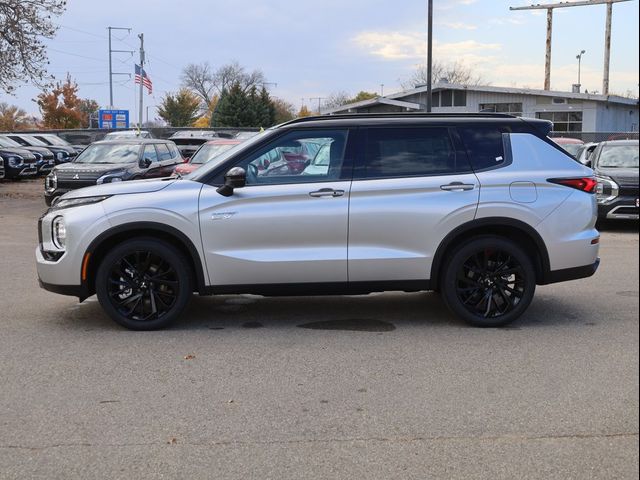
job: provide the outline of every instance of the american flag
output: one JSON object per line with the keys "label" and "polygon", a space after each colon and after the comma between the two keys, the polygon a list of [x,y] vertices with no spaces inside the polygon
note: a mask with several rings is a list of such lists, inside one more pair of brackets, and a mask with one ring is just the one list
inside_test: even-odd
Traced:
{"label": "american flag", "polygon": [[146,72],[140,66],[136,64],[135,67],[135,84],[140,84],[142,75],[142,82],[144,86],[148,89],[148,94],[152,94],[152,82],[150,78]]}

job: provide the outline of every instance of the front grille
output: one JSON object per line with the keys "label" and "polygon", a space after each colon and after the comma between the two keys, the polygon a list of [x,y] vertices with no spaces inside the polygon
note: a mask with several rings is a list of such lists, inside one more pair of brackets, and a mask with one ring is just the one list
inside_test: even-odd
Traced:
{"label": "front grille", "polygon": [[640,192],[640,189],[638,185],[633,186],[627,185],[622,185],[620,186],[619,195],[622,196],[633,196],[638,197]]}
{"label": "front grille", "polygon": [[74,181],[70,180],[66,180],[62,181],[58,178],[57,184],[59,189],[71,190],[96,185],[96,180],[78,180]]}
{"label": "front grille", "polygon": [[92,172],[86,171],[75,171],[71,172],[59,171],[58,170],[57,175],[58,180],[64,182],[91,182],[93,185],[99,177],[103,175],[103,173]]}

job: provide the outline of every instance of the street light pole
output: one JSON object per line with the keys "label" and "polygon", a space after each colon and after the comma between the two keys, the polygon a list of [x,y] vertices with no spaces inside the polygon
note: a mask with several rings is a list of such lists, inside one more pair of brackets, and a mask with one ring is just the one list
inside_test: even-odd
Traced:
{"label": "street light pole", "polygon": [[579,53],[576,57],[578,61],[578,81],[577,79],[578,90],[580,90],[581,84],[581,60],[582,56],[587,52],[585,50],[581,50],[580,55]]}
{"label": "street light pole", "polygon": [[428,11],[427,34],[427,94],[426,111],[430,113],[432,110],[432,31],[433,9],[433,0],[428,0]]}

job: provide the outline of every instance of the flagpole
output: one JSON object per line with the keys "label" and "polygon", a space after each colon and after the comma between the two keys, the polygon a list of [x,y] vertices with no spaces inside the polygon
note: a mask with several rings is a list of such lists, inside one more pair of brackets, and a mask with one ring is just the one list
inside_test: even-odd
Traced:
{"label": "flagpole", "polygon": [[142,128],[143,116],[143,87],[145,75],[144,68],[144,38],[144,34],[142,33],[138,35],[140,42],[140,78],[139,101],[139,105],[138,118],[139,116],[138,128],[139,132]]}

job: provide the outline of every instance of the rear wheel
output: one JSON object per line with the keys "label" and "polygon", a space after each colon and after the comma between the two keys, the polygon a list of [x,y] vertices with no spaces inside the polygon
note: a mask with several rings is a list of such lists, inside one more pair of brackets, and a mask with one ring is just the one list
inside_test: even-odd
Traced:
{"label": "rear wheel", "polygon": [[442,280],[441,290],[444,301],[454,313],[472,325],[484,327],[496,327],[506,325],[521,316],[532,301],[536,285],[535,271],[531,259],[517,244],[504,238],[495,236],[481,236],[472,239],[456,248],[449,256]]}
{"label": "rear wheel", "polygon": [[105,256],[98,269],[96,279],[96,292],[101,305],[113,320],[127,328],[135,330],[153,330],[163,328],[175,321],[185,309],[192,292],[189,264],[179,251],[167,243],[152,238],[141,238],[128,241],[118,245]]}

